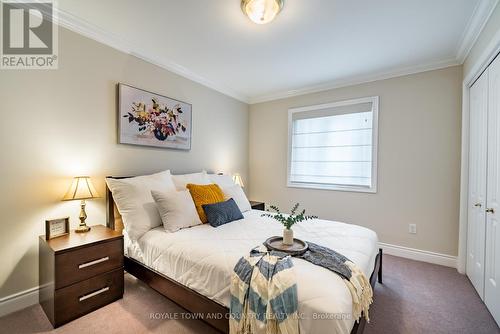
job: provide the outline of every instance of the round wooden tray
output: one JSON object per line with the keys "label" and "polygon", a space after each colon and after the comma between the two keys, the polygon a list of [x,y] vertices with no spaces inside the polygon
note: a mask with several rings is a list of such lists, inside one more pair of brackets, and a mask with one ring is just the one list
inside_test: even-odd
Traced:
{"label": "round wooden tray", "polygon": [[293,245],[283,245],[283,237],[279,236],[273,236],[266,240],[263,244],[270,250],[274,250],[283,252],[287,253],[291,255],[300,255],[306,252],[308,248],[308,244],[304,241],[294,238],[293,241],[294,241]]}

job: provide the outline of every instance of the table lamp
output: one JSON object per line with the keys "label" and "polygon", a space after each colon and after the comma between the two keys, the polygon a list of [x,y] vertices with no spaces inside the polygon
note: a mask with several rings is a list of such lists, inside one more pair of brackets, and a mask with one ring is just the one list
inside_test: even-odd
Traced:
{"label": "table lamp", "polygon": [[85,210],[85,200],[90,199],[98,198],[100,197],[91,182],[90,177],[86,176],[80,176],[73,179],[71,186],[63,198],[63,201],[76,200],[81,200],[81,209],[79,217],[80,221],[79,227],[74,232],[81,233],[88,232],[90,229],[90,227],[86,225],[85,221],[87,217]]}
{"label": "table lamp", "polygon": [[233,175],[233,179],[234,183],[242,187],[244,187],[244,184],[242,178],[240,174],[237,173]]}

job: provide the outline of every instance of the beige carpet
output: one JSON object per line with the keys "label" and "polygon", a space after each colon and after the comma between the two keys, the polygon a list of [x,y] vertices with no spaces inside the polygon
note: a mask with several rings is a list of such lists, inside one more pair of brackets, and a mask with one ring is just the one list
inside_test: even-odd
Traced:
{"label": "beige carpet", "polygon": [[[375,302],[371,309],[371,322],[365,329],[365,334],[384,333],[398,334],[443,333],[499,334],[500,330],[474,290],[467,278],[457,273],[454,269],[384,255],[384,285],[377,284],[375,295]],[[204,334],[217,333],[214,329],[199,320],[185,319],[164,319],[176,317],[189,316],[184,310],[127,274],[125,285],[125,294],[123,299],[54,330],[38,304],[0,319],[0,333],[118,333],[197,333]]]}
{"label": "beige carpet", "polygon": [[104,333],[108,334],[121,333],[205,333],[210,334],[219,332],[200,320],[152,319],[151,315],[163,314],[183,316],[181,314],[191,315],[178,306],[127,273],[125,279],[125,289],[124,298],[54,330],[40,306],[36,305],[9,315],[0,319],[0,333],[55,333],[74,334],[87,333],[91,334]]}

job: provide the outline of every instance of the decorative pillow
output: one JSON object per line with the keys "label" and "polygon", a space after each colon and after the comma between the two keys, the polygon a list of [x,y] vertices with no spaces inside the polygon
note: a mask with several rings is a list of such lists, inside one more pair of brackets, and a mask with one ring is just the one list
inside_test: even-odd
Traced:
{"label": "decorative pillow", "polygon": [[222,191],[219,186],[215,184],[203,185],[188,184],[186,187],[189,191],[192,197],[198,213],[200,219],[203,223],[207,223],[207,218],[201,205],[217,203],[224,201],[224,196]]}
{"label": "decorative pillow", "polygon": [[231,176],[229,175],[208,174],[207,174],[212,183],[219,185],[219,187],[224,188],[231,187],[235,185],[235,184]]}
{"label": "decorative pillow", "polygon": [[191,196],[188,190],[184,190],[182,191],[173,191],[165,193],[166,192],[151,191],[152,196],[154,199],[158,208],[163,225],[166,231],[175,232],[181,229],[201,224],[197,211]]}
{"label": "decorative pillow", "polygon": [[224,188],[223,189],[224,196],[226,200],[230,198],[234,199],[234,200],[238,207],[241,212],[245,212],[251,210],[251,205],[244,192],[242,188],[238,185],[234,185],[230,187]]}
{"label": "decorative pillow", "polygon": [[172,175],[172,180],[177,190],[185,190],[187,184],[192,184],[207,185],[212,183],[207,175],[206,171],[201,171],[203,172],[188,174],[176,175]]}
{"label": "decorative pillow", "polygon": [[119,179],[107,178],[106,181],[111,192],[119,212],[121,214],[124,226],[131,240],[135,241],[148,231],[162,224],[160,215],[151,194],[151,190],[164,191],[162,192],[176,190],[171,178],[170,171],[168,170],[156,174],[123,179]]}
{"label": "decorative pillow", "polygon": [[208,204],[202,205],[207,218],[208,222],[211,226],[216,227],[226,224],[230,222],[244,218],[235,201],[232,198],[224,202],[221,202],[213,204]]}

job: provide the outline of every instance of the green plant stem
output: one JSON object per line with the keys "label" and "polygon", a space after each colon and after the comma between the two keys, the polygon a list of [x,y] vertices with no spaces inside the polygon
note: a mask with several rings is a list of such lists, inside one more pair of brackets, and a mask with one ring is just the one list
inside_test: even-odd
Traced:
{"label": "green plant stem", "polygon": [[290,230],[293,225],[300,222],[304,221],[319,218],[316,216],[311,216],[305,215],[305,210],[302,210],[299,214],[295,214],[299,207],[299,203],[296,203],[291,210],[291,214],[286,217],[282,214],[277,206],[273,205],[270,206],[270,209],[276,212],[275,214],[266,213],[261,215],[263,217],[267,217],[272,218],[276,220],[282,224],[286,229]]}

